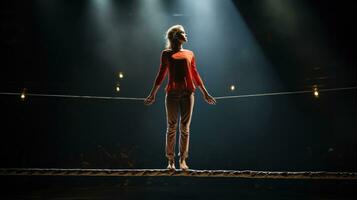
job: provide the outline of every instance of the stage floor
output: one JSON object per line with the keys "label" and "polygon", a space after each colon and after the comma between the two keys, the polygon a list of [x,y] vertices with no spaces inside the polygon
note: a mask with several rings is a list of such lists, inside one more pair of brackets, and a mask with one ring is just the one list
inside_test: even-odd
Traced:
{"label": "stage floor", "polygon": [[36,176],[1,176],[2,187],[1,188],[0,199],[47,199],[51,200],[70,199],[109,199],[123,200],[130,199],[204,199],[261,199],[288,200],[301,199],[340,200],[344,199],[349,200],[356,199],[357,195],[357,181],[353,180],[349,181],[307,180],[268,180],[246,179],[212,178],[184,177],[58,177]]}

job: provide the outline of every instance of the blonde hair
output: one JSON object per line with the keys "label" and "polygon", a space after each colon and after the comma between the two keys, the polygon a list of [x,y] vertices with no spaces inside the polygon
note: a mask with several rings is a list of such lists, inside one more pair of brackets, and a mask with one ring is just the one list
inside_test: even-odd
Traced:
{"label": "blonde hair", "polygon": [[165,37],[166,43],[165,48],[168,49],[172,49],[173,44],[179,42],[177,41],[175,35],[176,37],[177,32],[184,31],[184,27],[181,25],[173,25],[175,26],[171,26],[166,32]]}

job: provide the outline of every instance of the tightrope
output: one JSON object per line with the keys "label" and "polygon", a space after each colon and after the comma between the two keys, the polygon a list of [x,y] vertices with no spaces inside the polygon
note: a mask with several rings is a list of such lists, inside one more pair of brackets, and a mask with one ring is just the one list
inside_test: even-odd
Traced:
{"label": "tightrope", "polygon": [[109,176],[113,177],[124,176],[148,176],[153,177],[174,176],[197,177],[215,177],[236,178],[259,179],[319,179],[342,180],[357,180],[357,172],[329,172],[321,171],[313,172],[309,171],[293,172],[281,171],[283,172],[273,171],[256,171],[246,170],[242,171],[228,170],[178,170],[156,169],[76,169],[38,168],[0,168],[0,175],[7,176]]}
{"label": "tightrope", "polygon": [[[223,99],[240,98],[253,97],[268,96],[283,95],[298,94],[309,93],[313,93],[313,90],[303,90],[301,91],[281,92],[265,93],[257,94],[243,95],[229,96],[215,97],[215,99]],[[357,89],[357,86],[353,86],[355,87],[348,87],[334,88],[322,89],[318,89],[319,93],[324,92],[338,91],[345,90],[352,90]]]}
{"label": "tightrope", "polygon": [[[90,99],[94,99],[115,100],[129,100],[144,101],[145,99],[146,98],[125,97],[117,97],[99,96],[95,96],[71,95],[49,94],[31,93],[27,93],[26,96],[43,97],[48,97],[69,98],[75,98]],[[300,90],[302,91],[297,91],[277,92],[265,93],[251,94],[241,95],[229,96],[225,96],[213,97],[217,100],[224,99],[231,99],[242,98],[253,97],[270,96],[283,95],[300,94],[309,93],[313,93],[313,90]],[[328,88],[326,89],[318,89],[319,93],[324,92],[340,91],[345,90],[357,90],[357,85],[352,87]],[[0,92],[0,95],[12,95],[19,96],[23,93],[4,92]]]}
{"label": "tightrope", "polygon": [[[97,96],[89,96],[71,95],[67,95],[49,94],[45,94],[31,93],[27,93],[26,96],[43,97],[51,97],[68,98],[74,98],[91,99],[96,99],[113,100],[138,100],[142,101],[146,99],[145,98],[141,98],[125,97],[115,97]],[[6,92],[2,92],[0,95],[13,95],[18,96],[22,94],[23,93],[16,93]]]}

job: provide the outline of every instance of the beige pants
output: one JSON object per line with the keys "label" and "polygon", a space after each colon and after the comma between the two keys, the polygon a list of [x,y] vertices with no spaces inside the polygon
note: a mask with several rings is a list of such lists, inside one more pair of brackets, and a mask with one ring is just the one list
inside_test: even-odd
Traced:
{"label": "beige pants", "polygon": [[181,158],[185,159],[188,157],[189,143],[189,133],[192,114],[193,109],[194,105],[194,93],[190,91],[171,91],[166,94],[165,101],[166,113],[167,121],[166,144],[166,157],[169,159],[174,159],[175,155],[176,137],[176,132],[178,125],[178,117],[180,113],[180,126],[179,130],[180,134],[179,143],[180,148],[179,155]]}

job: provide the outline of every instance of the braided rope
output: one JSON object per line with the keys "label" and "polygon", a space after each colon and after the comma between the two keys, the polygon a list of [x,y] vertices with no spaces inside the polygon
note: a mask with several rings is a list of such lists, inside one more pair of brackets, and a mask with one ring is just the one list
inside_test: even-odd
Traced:
{"label": "braided rope", "polygon": [[0,175],[13,176],[11,175],[22,176],[131,176],[178,176],[201,177],[216,177],[262,179],[322,179],[345,180],[357,180],[357,172],[329,172],[321,171],[313,172],[309,171],[293,172],[264,171],[254,171],[246,170],[242,171],[226,170],[178,170],[156,169],[65,169],[49,168],[45,169],[41,168],[0,168]]}

